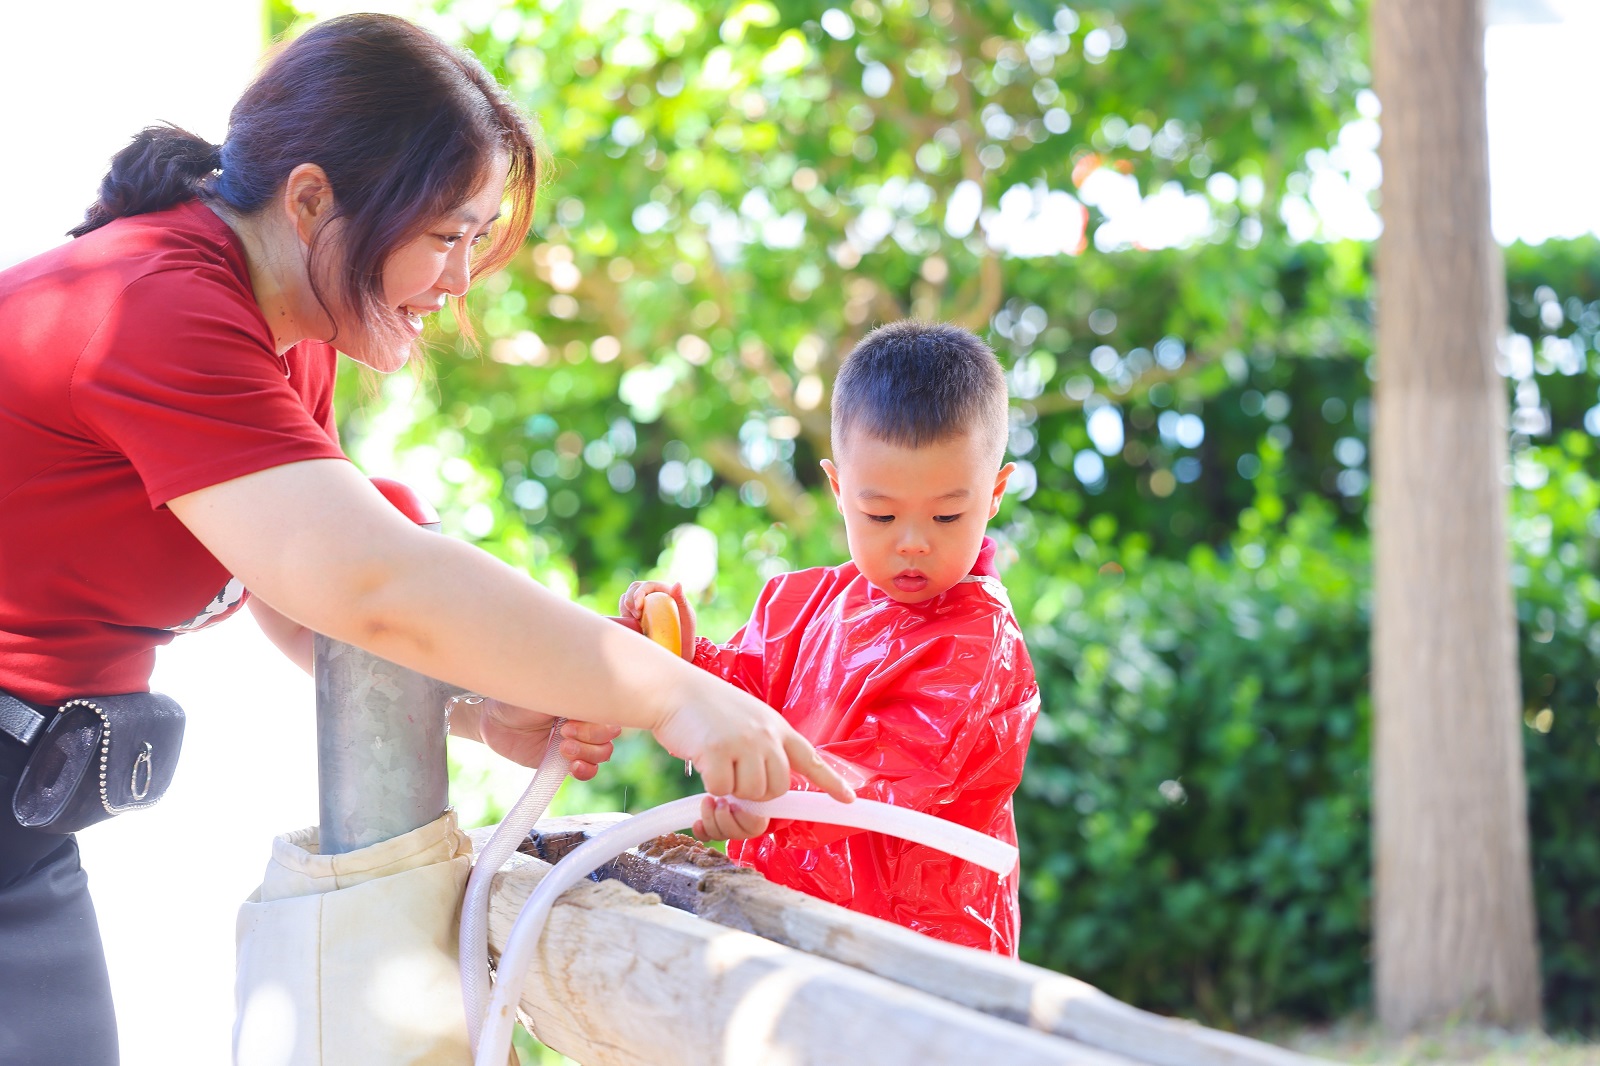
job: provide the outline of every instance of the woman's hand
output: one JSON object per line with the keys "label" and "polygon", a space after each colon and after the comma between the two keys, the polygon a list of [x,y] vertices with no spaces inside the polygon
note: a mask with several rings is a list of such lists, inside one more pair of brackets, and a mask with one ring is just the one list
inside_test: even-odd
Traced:
{"label": "woman's hand", "polygon": [[746,839],[761,835],[767,831],[770,822],[769,818],[740,809],[725,798],[708,796],[702,800],[701,816],[693,828],[694,836],[703,841]]}
{"label": "woman's hand", "polygon": [[670,585],[655,581],[634,581],[620,598],[619,607],[621,619],[630,628],[642,630],[642,614],[646,597],[652,593],[663,592],[671,595],[678,608],[682,642],[680,653],[684,659],[692,662],[695,654],[696,625],[694,612],[680,582]]}
{"label": "woman's hand", "polygon": [[660,717],[651,732],[670,754],[692,762],[709,794],[755,800],[772,800],[789,789],[791,770],[842,802],[853,801],[854,793],[834,768],[821,760],[813,746],[774,709],[710,673],[696,672],[688,676],[686,685],[667,691],[665,703],[670,709]]}
{"label": "woman's hand", "polygon": [[[496,700],[480,697],[468,697],[454,702],[451,714],[452,733],[477,739],[500,755],[525,766],[538,766],[544,757],[555,718],[533,711],[504,704]],[[613,756],[613,740],[621,733],[617,726],[569,720],[563,725],[560,751],[571,763],[571,775],[579,780],[590,780],[597,774],[599,765]],[[476,721],[457,724],[457,718],[464,711]]]}

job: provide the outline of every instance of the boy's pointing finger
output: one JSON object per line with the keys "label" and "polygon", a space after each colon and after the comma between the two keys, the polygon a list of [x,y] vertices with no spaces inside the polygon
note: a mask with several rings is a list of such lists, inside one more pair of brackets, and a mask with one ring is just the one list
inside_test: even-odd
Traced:
{"label": "boy's pointing finger", "polygon": [[852,802],[855,798],[855,793],[839,773],[822,760],[812,745],[797,733],[791,733],[785,742],[785,751],[789,759],[791,769],[832,797],[842,802]]}

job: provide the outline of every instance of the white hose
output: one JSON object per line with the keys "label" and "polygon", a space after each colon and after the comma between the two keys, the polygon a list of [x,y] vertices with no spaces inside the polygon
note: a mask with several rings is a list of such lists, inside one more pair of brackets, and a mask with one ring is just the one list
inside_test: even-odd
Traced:
{"label": "white hose", "polygon": [[[570,771],[570,761],[560,754],[561,731],[565,718],[557,720],[551,731],[544,756],[528,788],[499,824],[483,852],[476,856],[464,898],[459,929],[458,950],[462,990],[470,1046],[476,1051],[489,999],[487,920],[492,879],[534,827]],[[503,1066],[507,1058],[507,1051],[503,1049],[498,1063]]]}
{"label": "white hose", "polygon": [[[503,1066],[508,1055],[523,983],[548,915],[557,897],[598,867],[639,844],[696,822],[704,794],[668,802],[604,830],[562,858],[533,890],[514,925],[501,956],[497,980],[475,1049],[475,1066]],[[930,815],[869,800],[842,803],[822,793],[789,792],[769,802],[733,801],[740,809],[768,817],[822,822],[883,833],[937,849],[1005,876],[1017,865],[1017,848],[987,835]],[[492,867],[485,876],[486,881],[498,867]]]}

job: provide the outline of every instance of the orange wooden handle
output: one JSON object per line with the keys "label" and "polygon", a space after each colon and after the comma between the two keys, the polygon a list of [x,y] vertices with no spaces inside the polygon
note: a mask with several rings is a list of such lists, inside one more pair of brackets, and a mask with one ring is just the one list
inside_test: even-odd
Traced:
{"label": "orange wooden handle", "polygon": [[653,641],[677,655],[682,655],[682,625],[676,601],[669,593],[653,592],[646,596],[640,620],[642,632]]}

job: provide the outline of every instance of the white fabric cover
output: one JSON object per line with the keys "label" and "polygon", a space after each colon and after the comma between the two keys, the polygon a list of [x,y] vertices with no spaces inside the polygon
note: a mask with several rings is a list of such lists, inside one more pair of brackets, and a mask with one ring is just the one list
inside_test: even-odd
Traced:
{"label": "white fabric cover", "polygon": [[318,855],[316,827],[276,837],[262,885],[240,909],[237,926],[237,967],[234,1063],[239,1066],[464,1066],[472,1061],[465,1025],[457,955],[457,913],[471,866],[471,840],[458,828],[453,810],[411,833],[354,852],[331,856]]}

